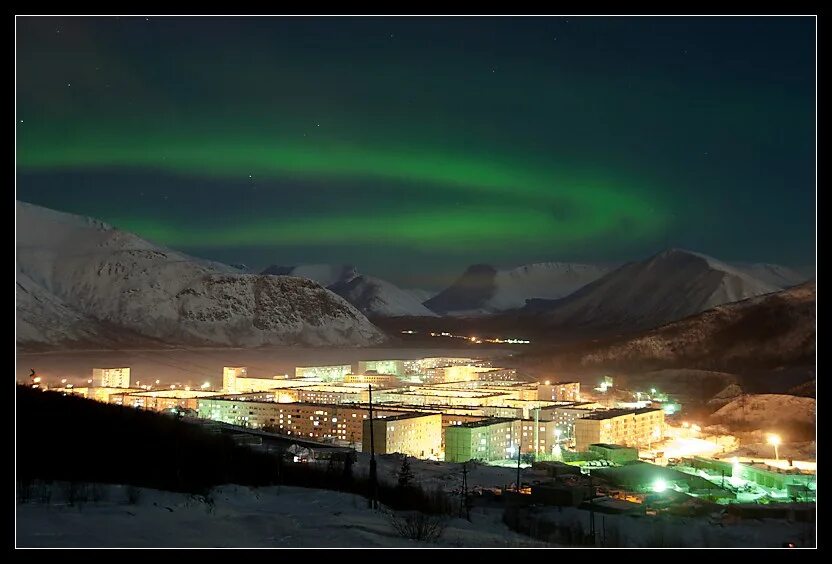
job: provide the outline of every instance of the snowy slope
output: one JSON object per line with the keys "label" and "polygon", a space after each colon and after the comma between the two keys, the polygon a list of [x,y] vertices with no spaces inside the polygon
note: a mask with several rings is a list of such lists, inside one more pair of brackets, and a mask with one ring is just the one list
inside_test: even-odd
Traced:
{"label": "snowy slope", "polygon": [[340,295],[366,315],[372,317],[392,317],[407,316],[436,317],[437,314],[428,309],[410,293],[390,283],[380,279],[364,275],[360,275],[348,281],[344,281],[331,285],[329,289]]}
{"label": "snowy slope", "polygon": [[621,327],[630,330],[654,327],[698,313],[722,304],[741,300],[777,291],[779,287],[760,281],[727,264],[702,254],[671,248],[643,261],[629,263],[591,283],[565,298],[556,301],[534,300],[520,312],[540,317],[546,324],[558,326]]}
{"label": "snowy slope", "polygon": [[582,264],[550,262],[525,265],[512,269],[498,269],[489,265],[473,265],[453,284],[426,302],[425,305],[437,312],[463,315],[470,314],[485,314],[523,307],[528,299],[538,298],[547,299],[556,299],[566,296],[607,273],[609,269],[601,266]]}
{"label": "snowy slope", "polygon": [[436,315],[421,304],[424,299],[420,299],[413,293],[418,291],[404,290],[387,281],[358,273],[355,267],[350,265],[309,264],[294,266],[271,266],[264,270],[262,274],[283,275],[313,280],[341,296],[365,315],[376,317],[388,317],[411,316],[423,317]]}
{"label": "snowy slope", "polygon": [[269,344],[364,345],[381,341],[381,334],[363,315],[339,297],[310,281],[291,278],[243,274],[228,266],[195,258],[153,244],[96,220],[63,213],[20,202],[17,206],[17,238],[18,268],[26,284],[33,284],[83,316],[172,344],[208,344],[226,346],[253,346]]}
{"label": "snowy slope", "polygon": [[742,395],[728,403],[710,416],[714,421],[722,423],[743,423],[768,429],[795,423],[806,425],[814,425],[816,421],[815,407],[817,402],[814,398],[802,397],[780,394],[757,394],[755,395]]}
{"label": "snowy slope", "polygon": [[800,273],[794,270],[780,265],[763,263],[746,264],[744,263],[734,263],[733,266],[739,270],[756,279],[776,287],[783,289],[797,285],[809,280],[810,277]]}
{"label": "snowy slope", "polygon": [[[693,316],[632,336],[625,336],[573,347],[568,354],[558,360],[565,365],[596,366],[628,366],[640,368],[679,367],[715,369],[747,369],[753,366],[773,367],[813,363],[816,346],[816,291],[814,283],[807,283],[796,287],[734,303],[722,305]],[[540,352],[540,358],[550,358],[550,353]]]}
{"label": "snowy slope", "polygon": [[539,547],[547,544],[513,532],[501,521],[501,509],[474,509],[471,521],[447,517],[445,530],[436,542],[416,541],[403,538],[392,528],[389,509],[370,510],[364,497],[342,492],[285,486],[254,488],[230,485],[214,488],[210,493],[211,504],[199,496],[136,487],[138,500],[128,504],[127,486],[97,485],[104,499],[70,507],[61,498],[61,488],[57,483],[49,505],[42,503],[39,495],[32,503],[17,504],[16,544],[21,547],[260,547],[264,548],[433,547]]}

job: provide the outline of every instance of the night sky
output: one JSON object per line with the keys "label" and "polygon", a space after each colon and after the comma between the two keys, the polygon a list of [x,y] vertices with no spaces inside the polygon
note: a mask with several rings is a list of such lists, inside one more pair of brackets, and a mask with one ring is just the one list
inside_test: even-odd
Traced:
{"label": "night sky", "polygon": [[727,260],[763,261],[802,266],[815,263],[815,20],[808,18],[123,18],[17,18],[17,199],[99,218],[152,240],[200,256],[261,268],[269,264],[346,263],[406,286],[440,287],[469,264],[483,262],[504,266],[554,259],[609,262],[641,258],[670,246],[689,248]]}

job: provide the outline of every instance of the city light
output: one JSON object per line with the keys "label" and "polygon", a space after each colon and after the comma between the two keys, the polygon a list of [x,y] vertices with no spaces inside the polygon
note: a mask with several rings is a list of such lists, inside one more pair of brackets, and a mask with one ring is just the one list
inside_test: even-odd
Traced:
{"label": "city light", "polygon": [[67,380],[67,378],[66,380],[65,378],[61,380],[61,382],[62,384],[66,384]]}
{"label": "city light", "polygon": [[665,481],[662,479],[657,479],[653,484],[653,491],[657,493],[661,493],[665,491],[667,489],[667,485]]}
{"label": "city light", "polygon": [[769,434],[767,438],[768,443],[774,446],[775,454],[775,460],[779,460],[779,456],[778,447],[781,443],[781,437],[776,434]]}
{"label": "city light", "polygon": [[210,387],[210,382],[204,382],[201,386],[202,389],[206,389]]}
{"label": "city light", "polygon": [[158,378],[155,382],[156,385],[159,385],[160,384],[160,380]]}

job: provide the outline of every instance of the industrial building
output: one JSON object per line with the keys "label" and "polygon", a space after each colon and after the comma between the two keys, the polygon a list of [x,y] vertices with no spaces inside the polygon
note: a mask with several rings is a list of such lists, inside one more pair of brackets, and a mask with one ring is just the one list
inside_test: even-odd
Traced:
{"label": "industrial building", "polygon": [[442,415],[438,413],[403,413],[392,415],[379,414],[378,419],[374,409],[374,417],[372,421],[368,419],[363,422],[362,450],[367,453],[370,448],[370,425],[372,424],[373,443],[376,454],[399,453],[423,459],[438,459],[442,453]]}
{"label": "industrial building", "polygon": [[93,383],[95,387],[110,388],[130,388],[130,367],[124,367],[122,368],[93,368]]}
{"label": "industrial building", "polygon": [[603,443],[637,447],[648,444],[664,436],[664,411],[660,409],[648,408],[642,409],[613,409],[601,411],[596,411],[582,418],[576,419],[574,423],[575,435],[575,447],[578,452],[588,451],[589,445]]}

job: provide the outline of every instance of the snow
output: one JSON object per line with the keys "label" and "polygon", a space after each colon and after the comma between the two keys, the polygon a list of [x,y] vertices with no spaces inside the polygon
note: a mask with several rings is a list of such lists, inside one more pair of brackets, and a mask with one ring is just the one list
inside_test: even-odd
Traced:
{"label": "snow", "polygon": [[554,302],[543,301],[530,304],[524,309],[528,313],[543,316],[548,324],[567,326],[622,326],[631,329],[644,329],[654,327],[704,311],[724,303],[732,302],[778,291],[777,287],[756,279],[727,264],[702,254],[678,249],[670,249],[643,261],[629,263],[582,288],[564,299]]}
{"label": "snow", "polygon": [[525,305],[527,300],[535,298],[548,299],[556,299],[566,296],[607,273],[609,269],[603,266],[573,263],[548,262],[525,265],[511,269],[500,269],[487,265],[474,265],[468,268],[456,282],[426,302],[426,305],[439,313],[454,315],[477,315],[494,313],[519,308]]}
{"label": "snow", "polygon": [[264,270],[263,274],[284,275],[312,280],[326,287],[345,299],[365,315],[372,317],[397,317],[402,316],[433,317],[437,315],[421,304],[425,300],[420,298],[417,290],[404,290],[389,282],[375,277],[359,274],[355,267],[348,265],[309,264],[289,267],[271,266]]}
{"label": "snow", "polygon": [[316,282],[325,287],[341,282],[347,282],[357,276],[358,274],[354,266],[348,265],[316,264],[305,264],[301,265],[285,267],[271,266],[264,270],[262,274],[278,274],[308,279]]}
{"label": "snow", "polygon": [[741,396],[731,401],[712,414],[714,420],[721,423],[742,423],[761,426],[767,429],[789,424],[796,423],[814,426],[816,421],[815,407],[816,403],[814,398],[801,397],[781,394],[751,394]]}
{"label": "snow", "polygon": [[348,281],[336,283],[328,287],[330,289],[344,298],[367,316],[390,317],[405,316],[436,317],[437,314],[428,309],[415,297],[409,292],[401,289],[389,282],[376,278],[364,275],[359,275]]}
{"label": "snow", "polygon": [[789,268],[780,265],[763,263],[755,263],[751,264],[743,263],[734,263],[734,267],[752,277],[756,279],[777,287],[783,289],[800,284],[810,279],[813,276],[808,276]]}
{"label": "snow", "polygon": [[807,283],[793,288],[715,307],[699,314],[667,324],[634,337],[602,345],[598,349],[583,355],[580,361],[586,367],[594,364],[627,362],[642,365],[648,364],[685,362],[687,366],[725,367],[744,367],[765,362],[778,366],[805,361],[809,355],[814,356],[816,335],[815,304],[816,289],[814,283]]}
{"label": "snow", "polygon": [[[62,326],[50,327],[49,320],[69,320],[68,309],[83,317],[170,344],[256,346],[268,344],[365,345],[381,342],[384,336],[363,315],[340,297],[309,281],[283,277],[244,274],[229,266],[192,257],[157,245],[98,221],[17,202],[17,253],[19,280],[28,296],[23,296],[30,312],[18,313],[24,332],[18,336],[18,342],[47,339],[36,334],[57,330],[57,335],[48,339],[52,344],[73,340],[72,330],[61,336]],[[38,313],[34,316],[30,296],[39,297]],[[52,304],[53,314],[43,310],[46,304]]]}
{"label": "snow", "polygon": [[81,506],[68,506],[57,498],[48,506],[42,503],[17,504],[17,545],[21,547],[294,547],[314,548],[355,547],[503,547],[545,546],[539,542],[511,531],[501,521],[501,511],[481,509],[472,511],[472,521],[450,517],[442,536],[434,543],[402,539],[392,528],[387,509],[369,510],[365,498],[350,493],[283,486],[257,488],[229,485],[216,488],[210,492],[213,507],[198,496],[141,488],[136,505],[127,503],[127,487],[104,485],[105,499],[98,502],[87,502]]}

